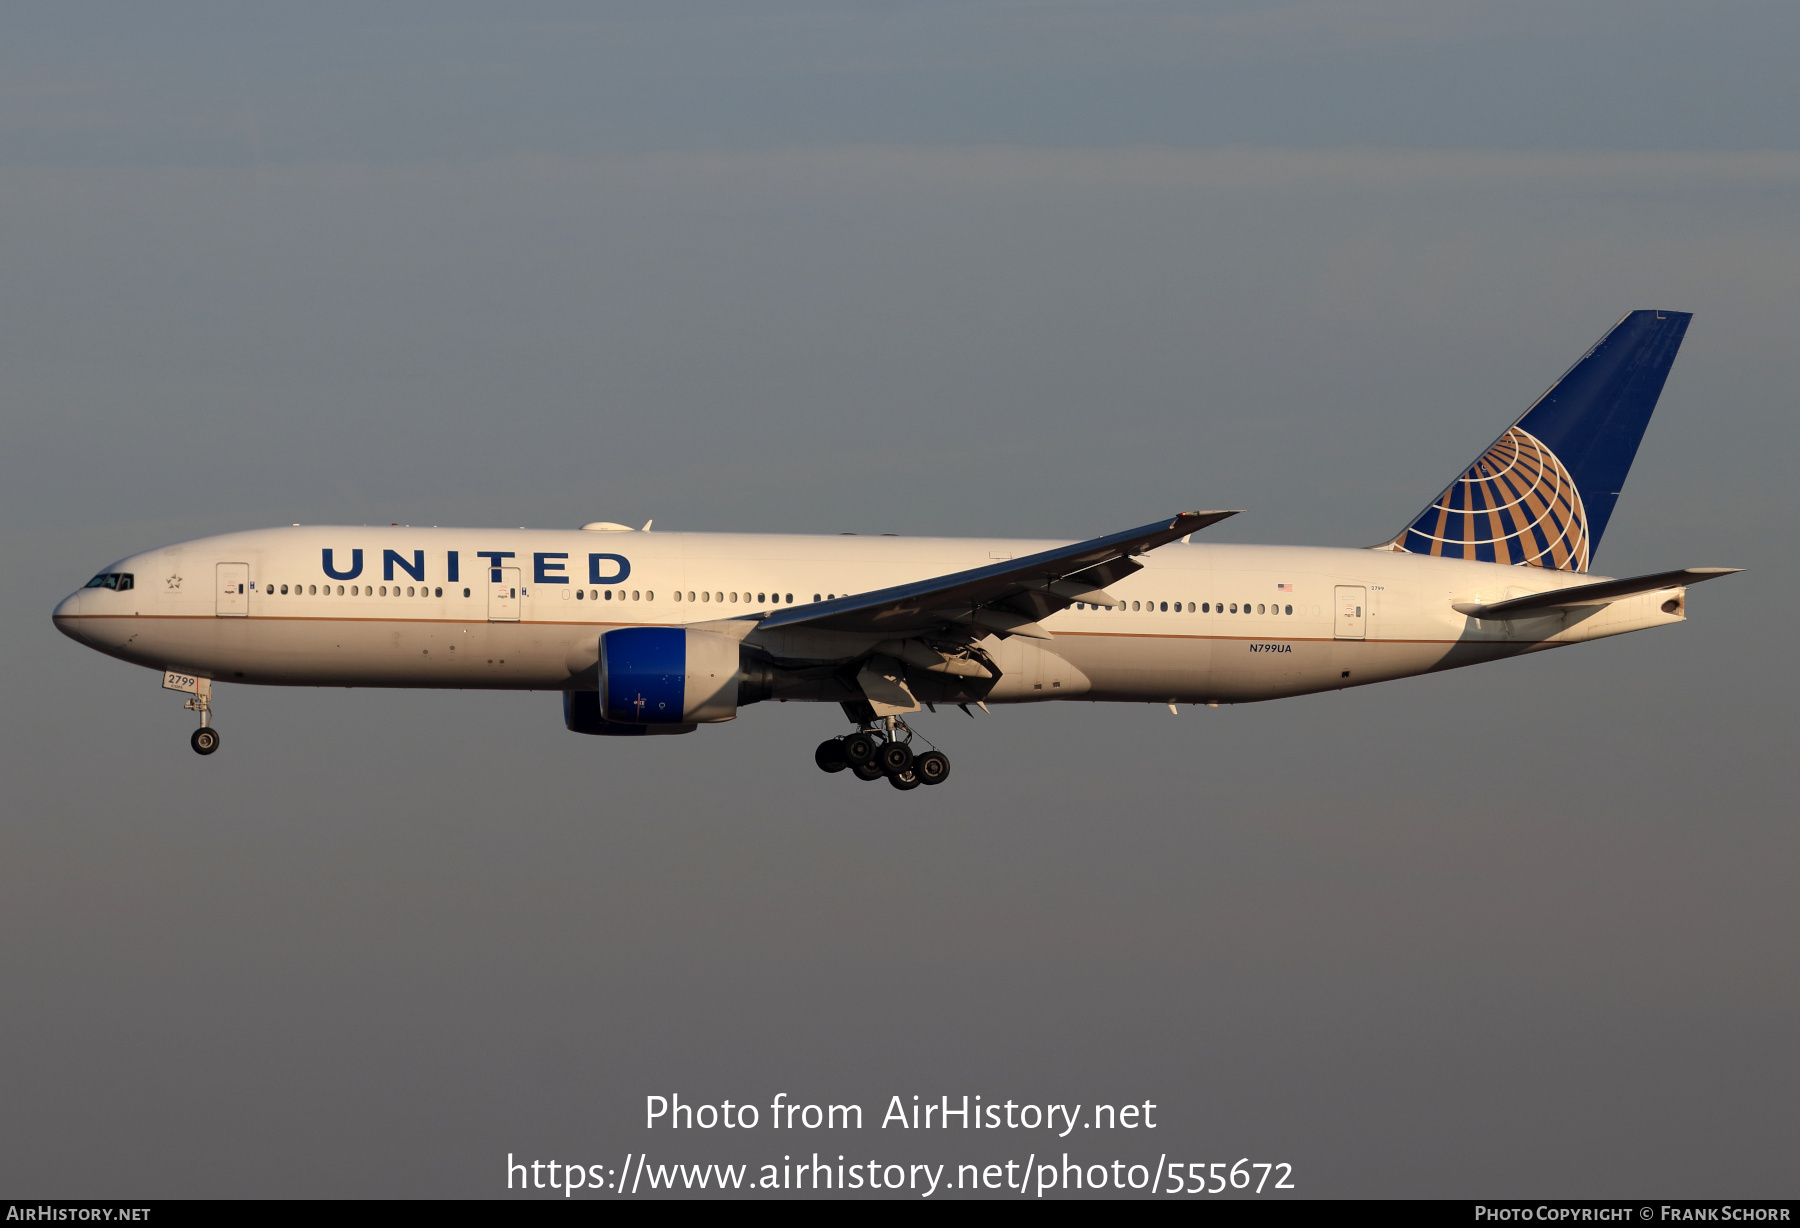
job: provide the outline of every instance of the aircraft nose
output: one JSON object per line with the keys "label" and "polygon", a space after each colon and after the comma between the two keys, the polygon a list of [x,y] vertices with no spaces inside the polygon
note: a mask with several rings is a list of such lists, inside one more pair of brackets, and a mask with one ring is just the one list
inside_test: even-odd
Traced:
{"label": "aircraft nose", "polygon": [[59,602],[53,612],[53,621],[58,630],[73,638],[79,639],[79,618],[82,599],[82,590],[77,590]]}

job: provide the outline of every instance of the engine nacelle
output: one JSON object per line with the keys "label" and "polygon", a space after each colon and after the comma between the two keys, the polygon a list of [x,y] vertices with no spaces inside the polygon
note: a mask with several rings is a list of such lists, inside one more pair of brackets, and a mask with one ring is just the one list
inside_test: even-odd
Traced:
{"label": "engine nacelle", "polygon": [[741,676],[739,641],[716,632],[670,627],[627,627],[604,632],[599,639],[599,713],[605,721],[635,725],[686,725],[732,720],[737,714]]}
{"label": "engine nacelle", "polygon": [[698,727],[693,724],[652,725],[607,722],[600,714],[598,692],[582,690],[562,692],[565,725],[570,731],[589,735],[614,736],[676,735],[694,732]]}

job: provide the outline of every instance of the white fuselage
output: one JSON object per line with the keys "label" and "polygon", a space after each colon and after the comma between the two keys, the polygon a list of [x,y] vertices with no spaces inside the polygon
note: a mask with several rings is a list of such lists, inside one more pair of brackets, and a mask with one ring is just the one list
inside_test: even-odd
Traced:
{"label": "white fuselage", "polygon": [[[598,635],[615,627],[709,622],[927,579],[1053,548],[1061,542],[1000,539],[297,526],[216,536],[133,555],[108,569],[134,577],[130,590],[81,589],[56,608],[55,623],[75,640],[133,663],[222,681],[280,685],[567,690],[593,686]],[[1168,703],[1245,702],[1367,684],[1683,620],[1682,604],[1658,593],[1508,623],[1476,621],[1451,608],[1593,582],[1595,576],[1374,550],[1203,544],[1173,543],[1142,556],[1143,570],[1108,587],[1123,608],[1076,606],[1042,620],[1052,639],[994,638],[985,645],[1003,673],[988,702],[1070,699]],[[824,660],[868,651],[875,637],[775,632],[763,646],[780,657]],[[781,698],[830,699],[798,688]]]}

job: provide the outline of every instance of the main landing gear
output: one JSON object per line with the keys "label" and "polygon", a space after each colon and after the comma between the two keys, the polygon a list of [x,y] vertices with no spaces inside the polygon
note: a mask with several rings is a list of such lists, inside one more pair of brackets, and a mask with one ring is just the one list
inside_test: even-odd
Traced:
{"label": "main landing gear", "polygon": [[944,782],[950,772],[950,761],[943,752],[932,748],[916,755],[911,745],[914,734],[902,719],[887,716],[878,724],[860,729],[849,735],[824,741],[815,750],[815,764],[828,774],[849,770],[861,780],[871,781],[885,777],[894,788],[903,791]]}

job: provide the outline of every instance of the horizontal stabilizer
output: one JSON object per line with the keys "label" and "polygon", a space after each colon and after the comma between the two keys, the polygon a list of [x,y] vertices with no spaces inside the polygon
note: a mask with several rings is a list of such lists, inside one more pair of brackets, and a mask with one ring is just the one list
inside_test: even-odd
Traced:
{"label": "horizontal stabilizer", "polygon": [[1484,620],[1508,620],[1549,613],[1566,608],[1606,604],[1627,596],[1687,586],[1742,571],[1736,568],[1687,568],[1671,571],[1570,587],[1492,603],[1457,603],[1453,607],[1458,613]]}

